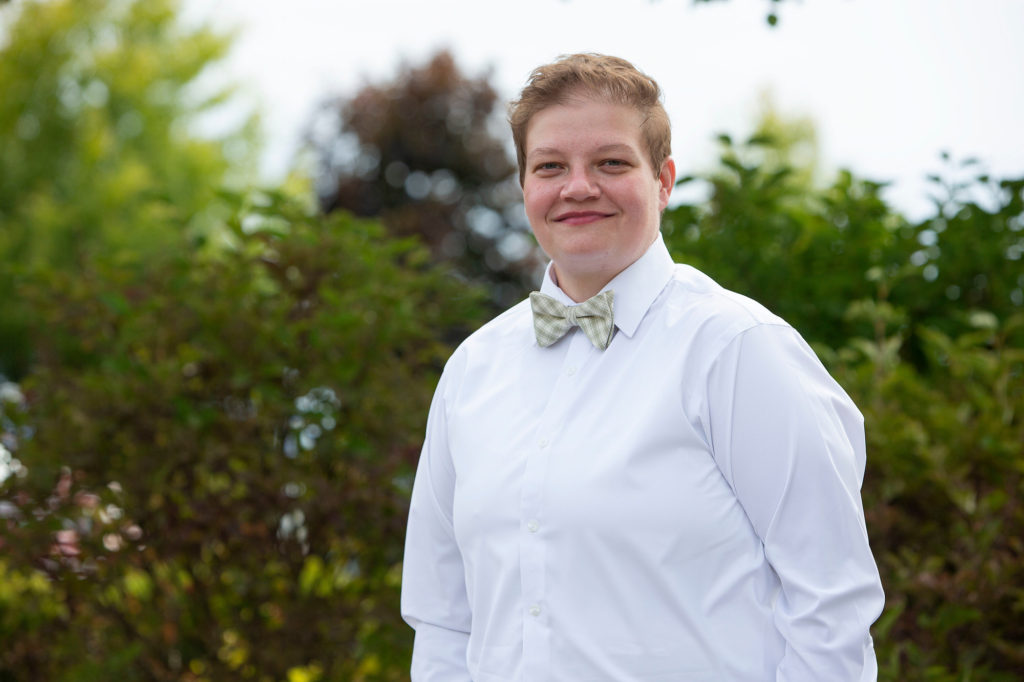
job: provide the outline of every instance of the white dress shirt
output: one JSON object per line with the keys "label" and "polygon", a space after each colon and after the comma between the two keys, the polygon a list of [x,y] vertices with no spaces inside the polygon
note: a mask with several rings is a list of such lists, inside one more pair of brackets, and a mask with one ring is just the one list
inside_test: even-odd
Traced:
{"label": "white dress shirt", "polygon": [[[402,614],[415,632],[412,682],[822,682],[875,680],[877,667],[868,628],[882,610],[883,593],[866,534],[860,491],[865,464],[863,417],[795,330],[754,301],[726,290],[690,266],[674,264],[660,236],[642,257],[612,280],[616,330],[608,349],[598,352],[578,327],[547,349],[536,344],[528,300],[516,305],[471,335],[451,356],[436,390],[412,495],[403,573]],[[541,291],[571,305],[548,270]]]}

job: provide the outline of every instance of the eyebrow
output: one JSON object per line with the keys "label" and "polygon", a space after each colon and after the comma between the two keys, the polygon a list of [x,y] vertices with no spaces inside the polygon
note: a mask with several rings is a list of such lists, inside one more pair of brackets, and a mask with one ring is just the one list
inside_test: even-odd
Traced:
{"label": "eyebrow", "polygon": [[[636,153],[630,145],[618,143],[613,143],[598,147],[594,152],[600,154],[614,152],[621,152]],[[530,150],[527,154],[528,156],[533,155],[546,155],[563,153],[561,149],[550,147],[540,147]]]}

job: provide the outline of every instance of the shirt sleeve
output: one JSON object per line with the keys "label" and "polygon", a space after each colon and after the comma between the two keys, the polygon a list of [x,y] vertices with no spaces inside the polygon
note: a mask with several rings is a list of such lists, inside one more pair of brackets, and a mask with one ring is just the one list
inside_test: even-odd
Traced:
{"label": "shirt sleeve", "polygon": [[732,340],[715,361],[710,373],[708,389],[712,444],[715,457],[763,544],[766,557],[782,584],[775,606],[775,625],[786,641],[786,652],[776,672],[776,682],[855,681],[876,680],[877,667],[869,629],[882,610],[884,597],[878,572],[869,546],[860,492],[866,460],[862,415],[794,329],[783,324],[764,324],[748,329]]}
{"label": "shirt sleeve", "polygon": [[412,491],[403,566],[401,605],[402,616],[415,630],[410,682],[471,682],[466,656],[471,620],[471,615],[466,592],[462,557],[455,540],[452,512],[455,476],[448,446],[445,404],[446,373],[439,384],[430,409],[425,438]]}

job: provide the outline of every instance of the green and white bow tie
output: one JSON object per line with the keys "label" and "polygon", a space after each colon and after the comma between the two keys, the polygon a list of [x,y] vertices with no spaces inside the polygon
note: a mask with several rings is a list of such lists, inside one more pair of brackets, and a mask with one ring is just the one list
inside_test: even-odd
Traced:
{"label": "green and white bow tie", "polygon": [[539,345],[543,347],[550,346],[561,338],[574,326],[579,326],[597,349],[604,350],[609,344],[614,330],[613,315],[614,291],[607,290],[576,306],[566,306],[550,296],[537,292],[530,293],[530,300],[533,313],[535,334]]}

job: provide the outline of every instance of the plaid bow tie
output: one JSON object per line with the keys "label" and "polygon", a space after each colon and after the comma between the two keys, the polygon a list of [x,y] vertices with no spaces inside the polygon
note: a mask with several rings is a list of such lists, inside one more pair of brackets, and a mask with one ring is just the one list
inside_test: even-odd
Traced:
{"label": "plaid bow tie", "polygon": [[597,349],[604,350],[609,344],[614,330],[613,319],[614,291],[607,290],[576,306],[566,306],[549,296],[536,292],[530,293],[530,300],[533,313],[535,334],[539,345],[543,347],[550,346],[565,335],[574,326],[579,326]]}

